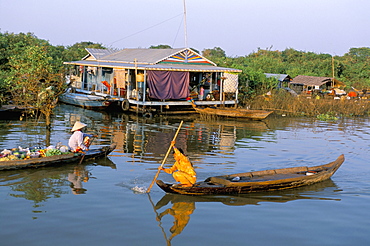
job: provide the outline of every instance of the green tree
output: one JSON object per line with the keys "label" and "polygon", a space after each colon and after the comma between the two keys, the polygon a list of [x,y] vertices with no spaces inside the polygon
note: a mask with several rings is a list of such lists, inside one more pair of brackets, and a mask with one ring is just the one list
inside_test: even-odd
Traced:
{"label": "green tree", "polygon": [[349,52],[344,55],[347,56],[355,56],[359,58],[365,59],[365,60],[370,57],[370,48],[368,47],[363,47],[359,48],[350,48]]}
{"label": "green tree", "polygon": [[107,49],[101,44],[99,44],[91,42],[80,42],[71,46],[67,46],[63,52],[62,57],[61,57],[63,61],[73,61],[80,60],[89,53],[86,50],[86,48],[105,49]]}
{"label": "green tree", "polygon": [[341,75],[349,86],[352,86],[358,89],[370,89],[370,48],[366,47],[362,47],[360,48],[351,48],[348,53],[347,53],[342,57],[337,57],[338,62],[341,64],[342,73]]}
{"label": "green tree", "polygon": [[52,57],[48,56],[47,51],[47,47],[43,46],[29,46],[23,49],[23,52],[15,54],[9,58],[9,62],[10,70],[6,79],[5,82],[10,85],[9,88],[14,103],[18,105],[22,105],[27,107],[34,108],[46,116],[46,126],[50,129],[51,123],[50,117],[51,119],[52,112],[56,105],[58,96],[64,91],[65,87],[64,76],[60,73],[54,73],[55,69]]}
{"label": "green tree", "polygon": [[38,39],[34,34],[30,33],[24,34],[26,33],[13,34],[15,33],[4,32],[6,33],[0,33],[0,104],[7,102],[8,98],[7,99],[8,90],[12,85],[11,80],[5,80],[8,76],[11,69],[9,62],[10,57],[12,57],[22,53],[25,47],[36,45],[43,46],[50,46],[48,42],[44,40]]}
{"label": "green tree", "polygon": [[207,58],[211,59],[224,58],[226,57],[226,54],[224,50],[223,50],[219,47],[215,47],[212,49],[206,49],[202,51],[202,55]]}
{"label": "green tree", "polygon": [[148,48],[150,49],[172,49],[172,47],[168,45],[166,45],[160,44],[162,45],[153,46],[153,45]]}

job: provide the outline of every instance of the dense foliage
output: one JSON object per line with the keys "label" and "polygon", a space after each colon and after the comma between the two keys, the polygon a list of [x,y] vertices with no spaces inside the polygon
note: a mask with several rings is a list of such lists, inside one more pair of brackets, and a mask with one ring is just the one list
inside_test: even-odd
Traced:
{"label": "dense foliage", "polygon": [[[219,47],[214,48],[202,50],[202,55],[213,61],[220,66],[237,68],[243,71],[239,76],[239,82],[240,102],[252,99],[269,91],[276,87],[277,81],[272,78],[266,78],[265,73],[288,74],[293,78],[298,75],[306,75],[332,77],[333,76],[346,84],[348,88],[370,89],[370,48],[366,47],[358,48],[350,48],[348,53],[342,56],[332,56],[328,54],[317,54],[312,52],[300,51],[290,48],[283,51],[265,49],[260,49],[247,55],[238,57],[227,57],[225,52]],[[39,39],[32,33],[21,33],[17,34],[5,32],[0,34],[0,102],[7,103],[10,97],[14,102],[24,105],[39,106],[41,101],[39,95],[52,85],[54,89],[54,96],[62,91],[64,84],[65,67],[63,61],[79,60],[87,54],[85,48],[105,48],[100,44],[89,42],[80,42],[68,47],[51,45],[48,41]],[[172,48],[167,45],[150,46],[150,48]],[[53,102],[47,102],[53,108]]]}

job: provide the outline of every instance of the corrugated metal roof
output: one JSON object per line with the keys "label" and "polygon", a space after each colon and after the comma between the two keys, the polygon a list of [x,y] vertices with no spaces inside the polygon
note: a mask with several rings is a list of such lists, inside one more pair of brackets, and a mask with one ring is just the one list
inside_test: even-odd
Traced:
{"label": "corrugated metal roof", "polygon": [[[220,67],[208,65],[198,65],[176,64],[153,64],[155,65],[147,64],[137,64],[136,68],[144,70],[157,70],[178,71],[201,72],[242,72],[242,70],[230,68]],[[64,64],[77,65],[88,66],[107,67],[116,68],[135,69],[135,63],[114,62],[83,60],[79,61],[64,62]]]}
{"label": "corrugated metal roof", "polygon": [[202,58],[203,62],[211,64],[215,66],[217,65],[209,60],[192,50],[188,48],[166,49],[125,49],[118,51],[111,50],[107,49],[96,49],[89,48],[85,49],[90,53],[81,60],[97,60],[107,62],[121,62],[128,63],[149,64],[156,64],[169,58],[177,55],[181,53],[186,51],[190,54],[195,55]]}
{"label": "corrugated metal roof", "polygon": [[90,54],[86,56],[81,60],[83,60],[87,58],[90,55],[94,57],[97,60],[101,59],[101,58],[111,54],[117,52],[117,51],[110,49],[98,49],[90,48],[86,48],[86,51],[90,52],[88,53]]}
{"label": "corrugated metal roof", "polygon": [[275,78],[279,81],[283,81],[288,77],[289,80],[290,76],[286,74],[276,74],[268,73],[264,73],[267,78],[273,77]]}

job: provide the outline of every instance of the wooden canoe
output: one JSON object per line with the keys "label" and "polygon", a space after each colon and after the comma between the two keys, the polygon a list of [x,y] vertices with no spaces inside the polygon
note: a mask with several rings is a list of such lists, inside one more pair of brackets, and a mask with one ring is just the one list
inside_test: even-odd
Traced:
{"label": "wooden canoe", "polygon": [[36,168],[44,166],[62,164],[66,163],[79,162],[83,157],[83,161],[104,157],[110,153],[116,148],[116,144],[114,143],[109,146],[105,146],[101,148],[97,149],[91,149],[84,154],[82,153],[74,153],[44,157],[34,158],[22,160],[0,161],[0,170],[6,170],[26,168]]}
{"label": "wooden canoe", "polygon": [[256,110],[242,109],[236,108],[238,109],[230,108],[209,108],[211,107],[204,108],[200,108],[196,107],[194,108],[198,113],[202,114],[209,115],[226,117],[239,118],[246,118],[256,120],[263,120],[268,116],[274,111]]}
{"label": "wooden canoe", "polygon": [[314,184],[329,179],[344,162],[344,155],[342,154],[334,161],[324,165],[309,167],[304,166],[288,168],[259,171],[234,174],[230,175],[218,176],[208,178],[204,181],[195,183],[192,187],[184,187],[177,184],[167,184],[160,180],[157,180],[157,185],[167,193],[194,195],[212,195],[241,194],[253,192],[280,190],[304,186]]}
{"label": "wooden canoe", "polygon": [[[245,194],[206,196],[185,196],[180,194],[166,193],[157,203],[155,207],[160,208],[170,203],[172,204],[179,203],[216,203],[220,202],[225,205],[232,206],[257,205],[263,202],[285,203],[298,200],[322,200],[339,201],[342,199],[327,197],[329,196],[323,194],[331,193],[338,188],[334,182],[330,179],[310,185],[294,188],[296,189],[289,189],[274,191],[272,196],[270,192],[257,192]],[[322,193],[325,189],[326,193]]]}

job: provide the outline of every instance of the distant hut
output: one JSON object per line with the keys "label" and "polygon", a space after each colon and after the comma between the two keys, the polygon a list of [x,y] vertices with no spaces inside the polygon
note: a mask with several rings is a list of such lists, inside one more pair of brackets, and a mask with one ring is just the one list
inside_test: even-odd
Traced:
{"label": "distant hut", "polygon": [[345,84],[342,82],[336,79],[334,79],[330,77],[321,77],[311,76],[299,75],[293,79],[289,84],[289,87],[295,91],[299,94],[304,93],[311,94],[315,91],[325,92],[326,91],[330,91],[335,89],[338,91],[339,88],[344,86]]}
{"label": "distant hut", "polygon": [[289,84],[292,80],[292,79],[289,75],[285,74],[280,74],[264,73],[267,78],[276,78],[278,81],[277,88],[286,90],[288,92],[292,95],[294,96],[298,96],[298,94],[293,90],[289,88]]}

